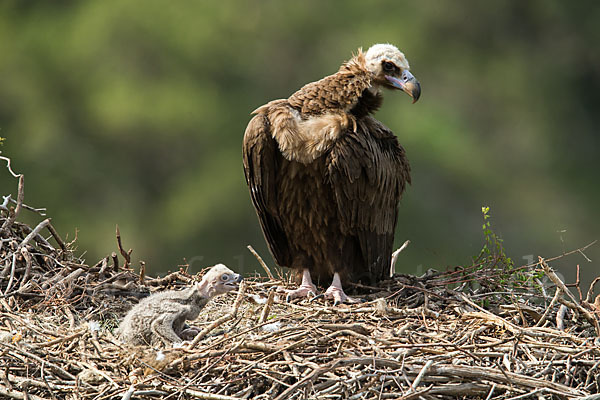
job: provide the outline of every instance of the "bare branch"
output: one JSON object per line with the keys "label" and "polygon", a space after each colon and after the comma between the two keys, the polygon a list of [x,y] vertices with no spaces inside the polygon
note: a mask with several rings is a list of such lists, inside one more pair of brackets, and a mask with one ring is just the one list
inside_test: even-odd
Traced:
{"label": "bare branch", "polygon": [[5,231],[10,228],[18,216],[21,210],[23,204],[24,196],[24,178],[23,174],[18,176],[19,181],[18,188],[18,192],[17,203],[14,212],[10,213],[3,225],[0,231]]}
{"label": "bare branch", "polygon": [[10,158],[4,157],[5,156],[0,156],[0,159],[6,161],[7,163],[7,168],[9,172],[13,177],[17,178],[21,175],[20,174],[16,174],[12,169],[11,166],[11,162]]}
{"label": "bare branch", "polygon": [[48,229],[63,252],[67,252],[67,248],[64,242],[58,233],[50,222],[48,224]]}
{"label": "bare branch", "polygon": [[118,225],[116,227],[116,235],[118,246],[119,251],[125,260],[125,264],[124,264],[123,268],[128,268],[131,264],[131,256],[133,249],[128,249],[130,250],[126,252],[123,248],[122,244],[120,231]]}
{"label": "bare branch", "polygon": [[50,219],[45,219],[36,226],[23,240],[19,245],[18,248],[22,248],[26,245],[36,236],[40,233],[42,229],[46,228],[50,222]]}
{"label": "bare branch", "polygon": [[390,268],[389,277],[393,277],[395,271],[395,267],[399,254],[410,244],[410,240],[406,240],[401,247],[392,253]]}
{"label": "bare branch", "polygon": [[275,279],[272,274],[269,268],[264,261],[260,255],[255,251],[251,245],[246,246],[252,254],[256,257],[259,263],[265,271],[269,279],[273,280]]}

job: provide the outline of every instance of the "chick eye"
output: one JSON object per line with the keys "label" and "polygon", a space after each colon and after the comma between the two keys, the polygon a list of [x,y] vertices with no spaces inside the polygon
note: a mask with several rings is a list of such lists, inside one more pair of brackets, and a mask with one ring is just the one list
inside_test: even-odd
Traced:
{"label": "chick eye", "polygon": [[383,64],[383,69],[388,72],[390,72],[394,71],[395,67],[395,65],[391,62],[385,61],[381,64]]}
{"label": "chick eye", "polygon": [[221,277],[222,282],[223,281],[225,281],[229,280],[229,276],[227,274],[223,274]]}

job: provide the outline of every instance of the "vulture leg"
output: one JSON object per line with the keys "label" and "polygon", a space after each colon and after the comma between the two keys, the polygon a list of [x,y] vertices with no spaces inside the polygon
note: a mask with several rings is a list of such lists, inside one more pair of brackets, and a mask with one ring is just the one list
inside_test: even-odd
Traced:
{"label": "vulture leg", "polygon": [[311,278],[309,269],[306,267],[303,271],[302,281],[300,287],[294,290],[288,290],[286,297],[286,302],[288,302],[295,298],[300,298],[309,296],[316,297],[317,288],[313,283]]}
{"label": "vulture leg", "polygon": [[334,306],[343,303],[357,303],[361,301],[347,296],[344,292],[341,285],[341,280],[339,275],[336,271],[333,278],[332,283],[329,288],[325,291],[324,296],[327,299],[334,299]]}

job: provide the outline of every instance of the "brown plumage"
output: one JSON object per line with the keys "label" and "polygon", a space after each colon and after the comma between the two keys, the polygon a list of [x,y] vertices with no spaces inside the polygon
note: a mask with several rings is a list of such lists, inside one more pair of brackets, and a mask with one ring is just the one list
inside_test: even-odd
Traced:
{"label": "brown plumage", "polygon": [[378,44],[364,53],[360,50],[334,74],[306,85],[287,99],[275,100],[257,109],[245,132],[243,144],[244,169],[252,200],[257,212],[265,238],[277,264],[303,271],[302,287],[290,293],[291,297],[303,296],[316,290],[310,277],[321,283],[334,280],[326,295],[338,302],[351,300],[344,295],[340,282],[374,282],[384,278],[389,268],[399,200],[410,178],[410,168],[403,149],[392,132],[370,115],[379,108],[382,102],[381,88],[401,89],[417,100],[420,94],[420,85],[409,71],[409,66],[403,54],[395,46]]}

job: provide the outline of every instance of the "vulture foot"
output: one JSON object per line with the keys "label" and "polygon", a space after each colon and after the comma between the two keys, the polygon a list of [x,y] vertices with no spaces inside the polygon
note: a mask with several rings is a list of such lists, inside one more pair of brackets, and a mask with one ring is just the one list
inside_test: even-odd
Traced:
{"label": "vulture foot", "polygon": [[344,303],[351,304],[360,303],[361,301],[357,299],[352,298],[346,295],[342,288],[335,286],[332,284],[326,291],[323,295],[326,299],[334,299],[334,306]]}
{"label": "vulture foot", "polygon": [[313,299],[324,297],[326,299],[334,299],[334,306],[344,303],[351,304],[360,303],[361,301],[357,299],[352,298],[346,295],[341,285],[341,280],[339,274],[336,272],[334,275],[332,283],[328,289],[322,294],[318,296]]}
{"label": "vulture foot", "polygon": [[317,290],[315,285],[311,283],[310,285],[301,285],[298,289],[292,290],[286,290],[287,295],[286,296],[286,302],[289,302],[294,299],[297,298],[311,297],[312,298],[316,297],[316,292]]}
{"label": "vulture foot", "polygon": [[314,298],[316,296],[317,288],[312,282],[309,269],[304,268],[303,271],[302,282],[299,288],[294,290],[286,290],[286,302],[290,302],[293,298],[301,298],[309,296]]}

